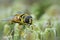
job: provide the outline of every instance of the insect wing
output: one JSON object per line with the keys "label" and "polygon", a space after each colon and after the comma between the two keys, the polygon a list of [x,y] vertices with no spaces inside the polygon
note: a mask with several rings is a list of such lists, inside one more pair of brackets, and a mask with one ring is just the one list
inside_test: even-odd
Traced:
{"label": "insect wing", "polygon": [[10,16],[10,17],[2,19],[1,21],[11,21],[14,17],[15,16]]}

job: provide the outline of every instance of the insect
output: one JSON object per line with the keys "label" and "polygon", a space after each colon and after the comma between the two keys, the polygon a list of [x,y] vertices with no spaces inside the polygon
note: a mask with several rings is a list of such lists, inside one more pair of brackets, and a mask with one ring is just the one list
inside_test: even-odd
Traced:
{"label": "insect", "polygon": [[[18,23],[19,24],[18,29],[22,31],[25,29],[25,25],[30,25],[28,26],[32,25],[32,16],[26,12],[16,12],[18,13],[8,18],[2,20],[4,21],[8,21],[9,24],[16,23]],[[14,31],[15,33],[14,27],[11,27],[11,29],[10,33],[11,31],[10,36],[11,34],[14,39]],[[20,32],[19,31],[19,35],[22,35],[24,33]],[[22,26],[21,27],[21,25],[22,25]]]}
{"label": "insect", "polygon": [[26,13],[17,12],[17,14],[16,14],[10,18],[5,19],[7,20],[11,23],[17,23],[21,25],[27,24],[31,25],[32,23],[32,16],[30,14]]}

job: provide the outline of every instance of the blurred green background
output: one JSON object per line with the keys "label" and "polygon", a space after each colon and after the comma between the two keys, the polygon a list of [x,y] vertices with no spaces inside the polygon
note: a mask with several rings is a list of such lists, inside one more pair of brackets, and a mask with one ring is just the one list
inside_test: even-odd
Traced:
{"label": "blurred green background", "polygon": [[[28,30],[27,35],[29,35],[29,33],[30,33],[30,36],[33,36],[30,38],[30,40],[35,40],[36,39],[36,40],[60,40],[60,0],[0,0],[0,20],[4,19],[4,18],[7,18],[16,14],[18,11],[23,11],[23,12],[27,10],[31,11],[29,12],[33,18],[33,24],[36,25],[36,27],[34,26],[34,29],[33,32],[31,33],[30,32],[32,29],[31,30],[26,29],[25,31],[27,31]],[[0,21],[0,38],[2,40],[3,36],[4,33],[3,32],[4,32],[4,28],[6,23],[7,25],[8,21],[6,22],[5,21]],[[21,40],[29,40],[28,38],[29,36],[27,36],[27,38],[23,39],[22,37]],[[35,31],[36,33],[34,33]],[[36,35],[38,35],[37,37]],[[34,37],[36,37],[35,39]],[[33,35],[33,34],[35,34]],[[16,40],[14,39],[14,40]],[[35,36],[34,36],[35,35]],[[34,38],[34,39],[33,38]]]}

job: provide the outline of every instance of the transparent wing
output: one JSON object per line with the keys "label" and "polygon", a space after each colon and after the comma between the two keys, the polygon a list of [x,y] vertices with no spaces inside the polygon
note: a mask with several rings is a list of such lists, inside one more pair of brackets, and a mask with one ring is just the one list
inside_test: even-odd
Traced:
{"label": "transparent wing", "polygon": [[18,11],[17,14],[24,14],[24,12],[22,11]]}
{"label": "transparent wing", "polygon": [[26,11],[18,11],[17,14],[28,14],[32,13],[28,10],[24,10]]}
{"label": "transparent wing", "polygon": [[10,16],[10,17],[2,19],[1,21],[9,21],[13,19],[14,17],[15,16]]}

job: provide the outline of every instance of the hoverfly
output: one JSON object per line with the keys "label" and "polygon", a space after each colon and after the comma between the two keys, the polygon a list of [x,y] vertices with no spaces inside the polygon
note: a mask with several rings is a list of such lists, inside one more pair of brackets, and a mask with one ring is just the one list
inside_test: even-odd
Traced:
{"label": "hoverfly", "polygon": [[11,23],[17,23],[21,25],[27,24],[31,25],[32,23],[32,16],[31,15],[27,13],[17,12],[17,14],[14,14],[16,15],[9,17],[11,18],[4,19],[2,20],[6,20],[10,22]]}
{"label": "hoverfly", "polygon": [[[12,24],[12,23],[18,23],[20,25],[18,26],[19,30],[25,29],[25,25],[29,25],[30,26],[32,24],[32,16],[29,14],[25,12],[17,12],[18,13],[10,17],[9,18],[3,19],[3,21],[8,21],[9,22],[9,24]],[[11,28],[11,35],[12,35],[12,38],[14,34],[14,28]],[[18,33],[21,34],[21,32]],[[21,27],[23,27],[21,28]],[[21,26],[22,25],[22,26]],[[13,30],[13,31],[12,31]]]}

